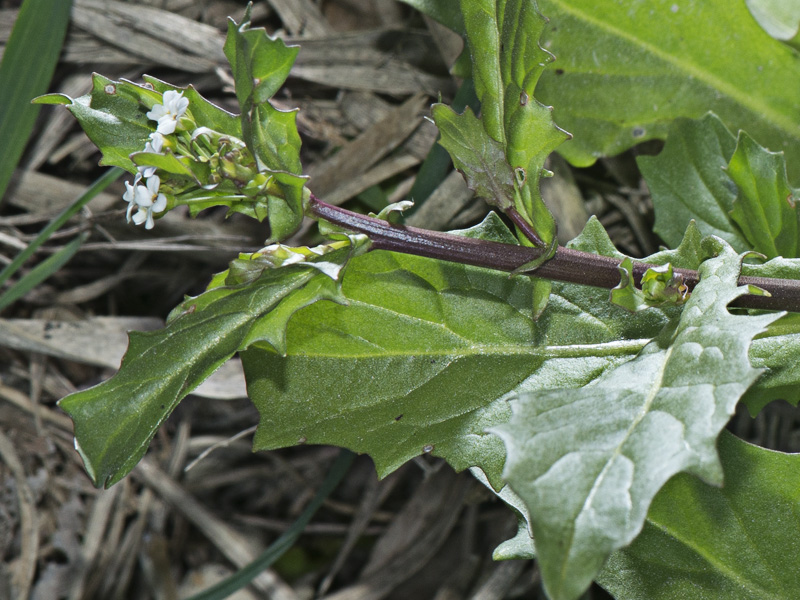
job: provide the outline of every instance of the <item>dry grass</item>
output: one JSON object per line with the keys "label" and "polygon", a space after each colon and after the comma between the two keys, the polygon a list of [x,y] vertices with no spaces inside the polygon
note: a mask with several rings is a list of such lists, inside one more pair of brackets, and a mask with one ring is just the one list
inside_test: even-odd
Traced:
{"label": "dry grass", "polygon": [[[97,383],[113,373],[126,347],[126,330],[156,328],[184,294],[194,294],[240,250],[260,248],[266,235],[262,225],[215,211],[193,220],[175,210],[150,233],[124,225],[121,182],[98,198],[38,255],[42,258],[83,230],[92,237],[65,268],[5,313],[0,329],[0,598],[59,599],[181,599],[250,561],[293,522],[320,483],[337,450],[313,446],[253,455],[249,440],[258,415],[246,399],[240,367],[233,361],[182,404],[157,436],[148,456],[125,481],[105,492],[93,489],[72,446],[71,422],[54,405],[65,393]],[[422,116],[439,94],[449,101],[457,85],[446,69],[460,50],[461,41],[392,0],[272,0],[255,5],[254,22],[303,46],[291,78],[276,100],[283,107],[299,106],[304,163],[318,197],[371,210],[376,188],[385,202],[403,199],[435,138],[435,130]],[[457,475],[440,463],[419,459],[379,483],[369,460],[362,456],[298,544],[273,571],[266,572],[235,598],[443,599],[540,597],[535,567],[525,562],[492,563],[491,550],[515,531],[514,517],[466,474]],[[88,91],[90,72],[136,80],[144,72],[178,85],[195,84],[206,97],[231,110],[235,106],[222,48],[226,16],[241,17],[245,3],[228,0],[150,0],[146,2],[75,0],[73,22],[52,89],[75,97]],[[99,175],[97,151],[65,110],[46,109],[0,212],[0,259],[7,262],[43,225]],[[622,251],[641,255],[655,248],[648,222],[648,200],[636,177],[626,183],[625,162],[604,167],[625,185],[598,191],[587,205],[565,164],[551,166],[560,176],[548,181],[545,196],[558,200],[562,230],[571,238],[584,224],[588,210],[600,214]],[[457,174],[446,178],[412,223],[433,229],[463,226],[481,214]],[[772,447],[798,442],[793,420],[776,418],[762,422],[760,435],[773,437]],[[0,44],[5,42],[16,15],[13,2],[0,3]]]}

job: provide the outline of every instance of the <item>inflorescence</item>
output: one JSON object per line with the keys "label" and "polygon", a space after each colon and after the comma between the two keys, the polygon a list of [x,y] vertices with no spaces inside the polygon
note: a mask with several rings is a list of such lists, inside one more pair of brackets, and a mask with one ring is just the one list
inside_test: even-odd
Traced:
{"label": "inflorescence", "polygon": [[[122,198],[128,203],[127,216],[127,223],[132,221],[137,225],[144,223],[147,230],[152,229],[154,225],[154,213],[163,212],[167,207],[167,199],[164,193],[159,192],[161,183],[154,166],[138,166],[139,172],[135,175],[133,183],[125,182],[126,190]],[[148,118],[158,123],[156,131],[151,133],[143,151],[151,153],[161,153],[165,140],[164,136],[174,134],[179,120],[185,114],[189,104],[189,100],[183,97],[183,93],[171,90],[163,94],[163,104],[156,104],[147,114]]]}

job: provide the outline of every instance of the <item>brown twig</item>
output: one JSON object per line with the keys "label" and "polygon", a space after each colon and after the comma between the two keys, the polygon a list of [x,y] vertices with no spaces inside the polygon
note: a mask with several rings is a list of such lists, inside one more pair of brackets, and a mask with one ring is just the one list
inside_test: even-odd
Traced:
{"label": "brown twig", "polygon": [[[309,206],[311,214],[348,230],[365,234],[371,239],[373,249],[387,250],[510,272],[522,265],[540,257],[547,249],[499,243],[393,224],[324,203],[312,195]],[[534,271],[537,277],[610,289],[620,283],[619,260],[559,246],[554,256]],[[741,276],[738,285],[754,285],[768,292],[770,296],[744,295],[732,304],[739,307],[800,312],[800,280],[794,280]],[[684,282],[691,291],[700,279],[696,270],[675,269],[683,278]],[[634,262],[634,282],[640,286],[642,276],[648,268],[656,265]]]}

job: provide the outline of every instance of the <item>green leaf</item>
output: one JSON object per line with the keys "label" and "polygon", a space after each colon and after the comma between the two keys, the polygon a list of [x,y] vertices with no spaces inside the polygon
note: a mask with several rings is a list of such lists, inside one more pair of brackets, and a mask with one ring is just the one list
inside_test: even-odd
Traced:
{"label": "green leaf", "polygon": [[[158,168],[169,201],[168,209],[187,204],[193,216],[203,209],[220,205],[227,206],[230,213],[239,212],[260,220],[270,217],[271,238],[283,238],[295,231],[302,218],[305,178],[300,175],[299,149],[300,142],[294,123],[295,114],[276,111],[267,103],[249,105],[251,110],[243,117],[231,114],[202,97],[193,86],[181,88],[149,76],[144,76],[145,84],[141,85],[124,80],[118,82],[94,74],[92,93],[74,100],[61,94],[51,94],[36,99],[38,103],[63,104],[74,114],[90,138],[102,152],[101,164],[113,164],[135,174],[138,166],[152,166]],[[163,154],[142,151],[156,125],[146,115],[168,90],[180,91],[189,102],[188,110],[181,120],[182,128],[166,141]],[[241,70],[253,65],[261,66],[265,59],[273,57],[270,44],[256,44],[251,54],[240,60]],[[257,68],[255,72],[270,80],[259,86],[250,85],[251,97],[270,91],[284,79],[272,77]],[[250,144],[260,154],[254,157],[244,146],[243,119]],[[254,113],[264,118],[254,124],[249,119]],[[264,167],[264,155],[273,170]],[[296,51],[288,57],[293,61]],[[264,37],[263,31],[253,31]]]}
{"label": "green leaf", "polygon": [[[190,101],[186,119],[200,127],[214,130],[219,137],[229,136],[242,138],[240,119],[203,98],[193,86],[181,88],[144,75],[145,84],[141,85],[125,80],[116,82],[95,73],[92,82],[92,92],[74,100],[62,94],[51,94],[37,98],[36,104],[64,104],[78,120],[85,132],[102,153],[101,164],[115,165],[135,174],[139,165],[154,166],[160,170],[162,176],[166,173],[176,176],[174,183],[186,185],[187,180],[194,186],[210,186],[210,169],[208,164],[186,156],[176,157],[174,148],[165,148],[164,154],[144,153],[143,149],[151,133],[155,132],[156,124],[145,115],[155,104],[161,102],[163,93],[169,90],[179,91]],[[199,191],[201,195],[216,200],[205,204],[202,208],[223,204],[234,204],[238,189],[226,190],[224,181],[212,190],[206,189]],[[177,204],[181,204],[198,194],[181,194]],[[190,204],[194,215],[201,209]]]}
{"label": "green leaf", "polygon": [[0,122],[0,200],[4,194],[34,126],[40,108],[31,105],[31,100],[38,95],[45,93],[56,68],[68,26],[72,2],[68,0],[27,0],[21,6],[10,35],[5,45],[0,66],[0,111],[3,115]]}
{"label": "green leaf", "polygon": [[715,235],[725,240],[741,253],[752,248],[739,229],[730,219],[738,189],[725,170],[736,148],[736,139],[726,128],[716,115],[708,114],[699,120],[678,119],[671,125],[664,149],[656,156],[637,156],[637,163],[652,194],[656,219],[653,229],[667,244],[674,247],[682,238],[688,222],[694,220],[702,235]]}
{"label": "green leaf", "polygon": [[675,244],[688,221],[694,219],[703,233],[717,235],[728,241],[739,251],[754,250],[771,258],[777,256],[796,257],[800,252],[800,237],[798,233],[799,212],[796,206],[800,192],[788,184],[784,153],[772,153],[758,145],[743,131],[736,141],[715,115],[709,114],[699,121],[678,120],[674,123],[664,150],[656,157],[639,157],[638,163],[651,191],[656,214],[655,230],[667,243]]}
{"label": "green leaf", "polygon": [[[751,347],[750,355],[753,366],[764,370],[763,374],[749,390],[742,399],[753,416],[757,415],[764,406],[774,400],[784,400],[796,406],[800,403],[800,372],[797,368],[797,358],[800,354],[800,313],[790,313],[770,325],[765,332],[756,337]],[[800,259],[788,259],[778,258],[761,265],[744,265],[743,273],[748,275],[800,279]]]}
{"label": "green leaf", "polygon": [[493,554],[493,560],[528,559],[535,559],[535,550],[528,526],[530,519],[527,508],[522,500],[513,491],[507,484],[500,490],[493,489],[484,472],[476,467],[469,469],[474,477],[488,488],[518,514],[518,530],[516,535],[511,539],[504,542],[497,547]]}
{"label": "green leaf", "polygon": [[727,433],[720,437],[718,447],[725,478],[723,488],[713,487],[683,473],[669,481],[653,500],[642,534],[627,548],[612,555],[598,581],[619,600],[672,600],[676,598],[701,598],[705,600],[774,600],[800,597],[800,572],[797,568],[797,558],[800,553],[797,507],[800,503],[800,455],[783,454],[748,445]]}
{"label": "green leaf", "polygon": [[139,152],[144,148],[150,134],[155,131],[155,127],[145,114],[161,99],[161,95],[149,88],[126,81],[116,82],[95,73],[92,78],[92,89],[89,94],[72,100],[61,94],[52,95],[36,98],[38,103],[61,103],[68,99],[70,103],[66,107],[77,119],[91,141],[100,149],[102,156],[100,164],[119,167],[134,174],[138,170],[129,157],[133,152]]}
{"label": "green leaf", "polygon": [[473,190],[478,197],[503,210],[514,207],[515,184],[514,172],[506,160],[503,146],[488,135],[479,119],[467,108],[463,114],[459,115],[446,105],[437,104],[432,107],[432,115],[442,136],[440,143],[450,154],[457,169],[461,171],[469,188]]}
{"label": "green leaf", "polygon": [[194,169],[196,169],[195,161],[190,161],[185,158],[180,158],[168,149],[165,153],[152,153],[140,151],[132,153],[130,157],[134,164],[138,166],[142,165],[153,166],[163,173],[181,176],[192,179],[199,185],[207,179],[207,173],[205,179],[199,179],[195,174]]}
{"label": "green leaf", "polygon": [[741,230],[753,249],[771,258],[779,256],[788,257],[800,257],[800,238],[798,234],[800,215],[796,205],[800,200],[800,190],[791,188],[787,182],[786,167],[783,153],[772,153],[757,144],[745,132],[740,132],[736,149],[728,164],[728,174],[740,190],[730,216]]}
{"label": "green leaf", "polygon": [[722,473],[715,447],[717,436],[731,416],[740,397],[760,373],[749,364],[748,351],[752,338],[780,315],[739,316],[728,313],[726,305],[746,291],[737,287],[741,259],[730,247],[717,240],[719,256],[700,265],[701,278],[680,316],[642,350],[638,357],[609,370],[590,385],[577,389],[558,389],[522,394],[514,404],[511,423],[493,429],[505,442],[508,456],[503,476],[528,507],[544,584],[553,600],[570,600],[579,597],[600,571],[609,554],[631,543],[641,529],[653,496],[673,474],[686,470],[716,484],[721,483]]}
{"label": "green leaf", "polygon": [[472,60],[475,90],[481,103],[481,122],[477,121],[470,110],[459,116],[441,106],[434,107],[433,117],[442,135],[441,143],[450,153],[456,165],[468,174],[468,182],[483,198],[494,194],[492,203],[504,210],[512,206],[532,225],[545,244],[551,243],[555,236],[555,224],[539,193],[538,183],[546,157],[569,136],[554,124],[550,109],[534,99],[534,89],[545,66],[553,57],[537,44],[545,22],[533,4],[524,0],[462,0],[461,7]]}
{"label": "green leaf", "polygon": [[[505,399],[512,393],[558,386],[573,387],[584,385],[612,366],[632,358],[668,321],[667,313],[657,308],[633,316],[607,302],[608,291],[557,283],[550,303],[537,321],[532,318],[532,279],[407,255],[376,251],[350,261],[341,288],[349,303],[345,306],[319,302],[295,313],[288,325],[286,357],[270,349],[252,348],[242,355],[250,395],[262,418],[254,442],[256,449],[269,449],[302,443],[333,444],[370,454],[382,477],[413,457],[428,452],[445,458],[458,469],[479,465],[497,489],[505,456],[500,439],[486,433],[486,428],[507,421],[511,413]],[[489,216],[477,233],[505,242],[513,237],[496,215]],[[595,248],[590,241],[583,248]]]}
{"label": "green leaf", "polygon": [[776,39],[782,41],[795,48],[800,50],[800,4],[793,0],[746,0],[747,7],[760,26],[770,35]]}
{"label": "green leaf", "polygon": [[268,101],[286,80],[299,50],[297,46],[287,47],[281,39],[269,37],[263,28],[250,29],[249,8],[241,24],[236,23],[230,18],[224,51],[232,69],[237,97],[241,109],[244,140],[259,162],[259,167],[272,171],[285,171],[299,175],[302,171],[299,155],[301,141],[295,125],[296,111],[278,111]]}
{"label": "green leaf", "polygon": [[709,110],[715,112],[732,131],[745,130],[762,146],[787,152],[791,179],[800,178],[800,97],[793,82],[800,81],[800,64],[794,51],[765,33],[748,12],[744,2],[709,0],[701,2],[658,0],[633,4],[614,0],[538,0],[539,9],[550,19],[552,25],[545,33],[541,43],[558,58],[542,77],[536,95],[542,102],[555,106],[555,120],[575,136],[558,150],[575,165],[588,166],[600,156],[614,155],[647,139],[665,137],[670,122],[678,117],[699,118]]}
{"label": "green leaf", "polygon": [[299,48],[286,46],[283,40],[270,38],[264,28],[250,28],[250,8],[240,23],[229,20],[227,37],[224,50],[232,69],[237,97],[241,109],[243,139],[255,157],[260,171],[273,173],[283,194],[269,198],[268,207],[271,240],[284,239],[296,231],[303,219],[303,188],[305,181],[300,160],[301,141],[296,126],[296,111],[279,111],[268,102],[288,77]]}
{"label": "green leaf", "polygon": [[[180,400],[188,394],[218,367],[235,353],[254,343],[281,345],[287,321],[298,308],[321,299],[341,300],[337,282],[332,279],[317,265],[310,266],[308,262],[344,263],[352,251],[348,244],[300,265],[288,264],[282,268],[274,268],[267,262],[259,262],[260,274],[252,273],[247,283],[212,289],[179,305],[165,329],[149,333],[131,332],[129,348],[118,373],[104,383],[64,398],[59,405],[74,419],[76,446],[94,483],[99,486],[110,486],[126,475],[143,456],[152,437]],[[357,245],[363,245],[365,238],[353,238]]]}

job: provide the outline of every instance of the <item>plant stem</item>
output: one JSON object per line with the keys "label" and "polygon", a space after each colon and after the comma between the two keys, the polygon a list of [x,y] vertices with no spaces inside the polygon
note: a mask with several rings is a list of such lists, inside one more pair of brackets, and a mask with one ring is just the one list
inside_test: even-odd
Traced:
{"label": "plant stem", "polygon": [[537,247],[546,248],[547,246],[537,233],[530,223],[527,222],[518,212],[515,208],[509,207],[504,212],[521,232]]}
{"label": "plant stem", "polygon": [[[397,225],[322,202],[312,194],[309,205],[309,213],[342,228],[367,235],[372,242],[372,249],[387,250],[509,272],[541,256],[547,249],[506,244],[416,228]],[[531,273],[537,277],[610,289],[620,283],[619,260],[559,246],[553,257]],[[794,280],[741,276],[738,285],[754,285],[768,292],[771,296],[744,295],[731,304],[739,307],[800,312],[800,280]],[[692,290],[699,280],[698,271],[676,268],[675,272],[681,274],[687,287]],[[642,274],[654,265],[634,261],[634,278],[636,285],[640,285]]]}

